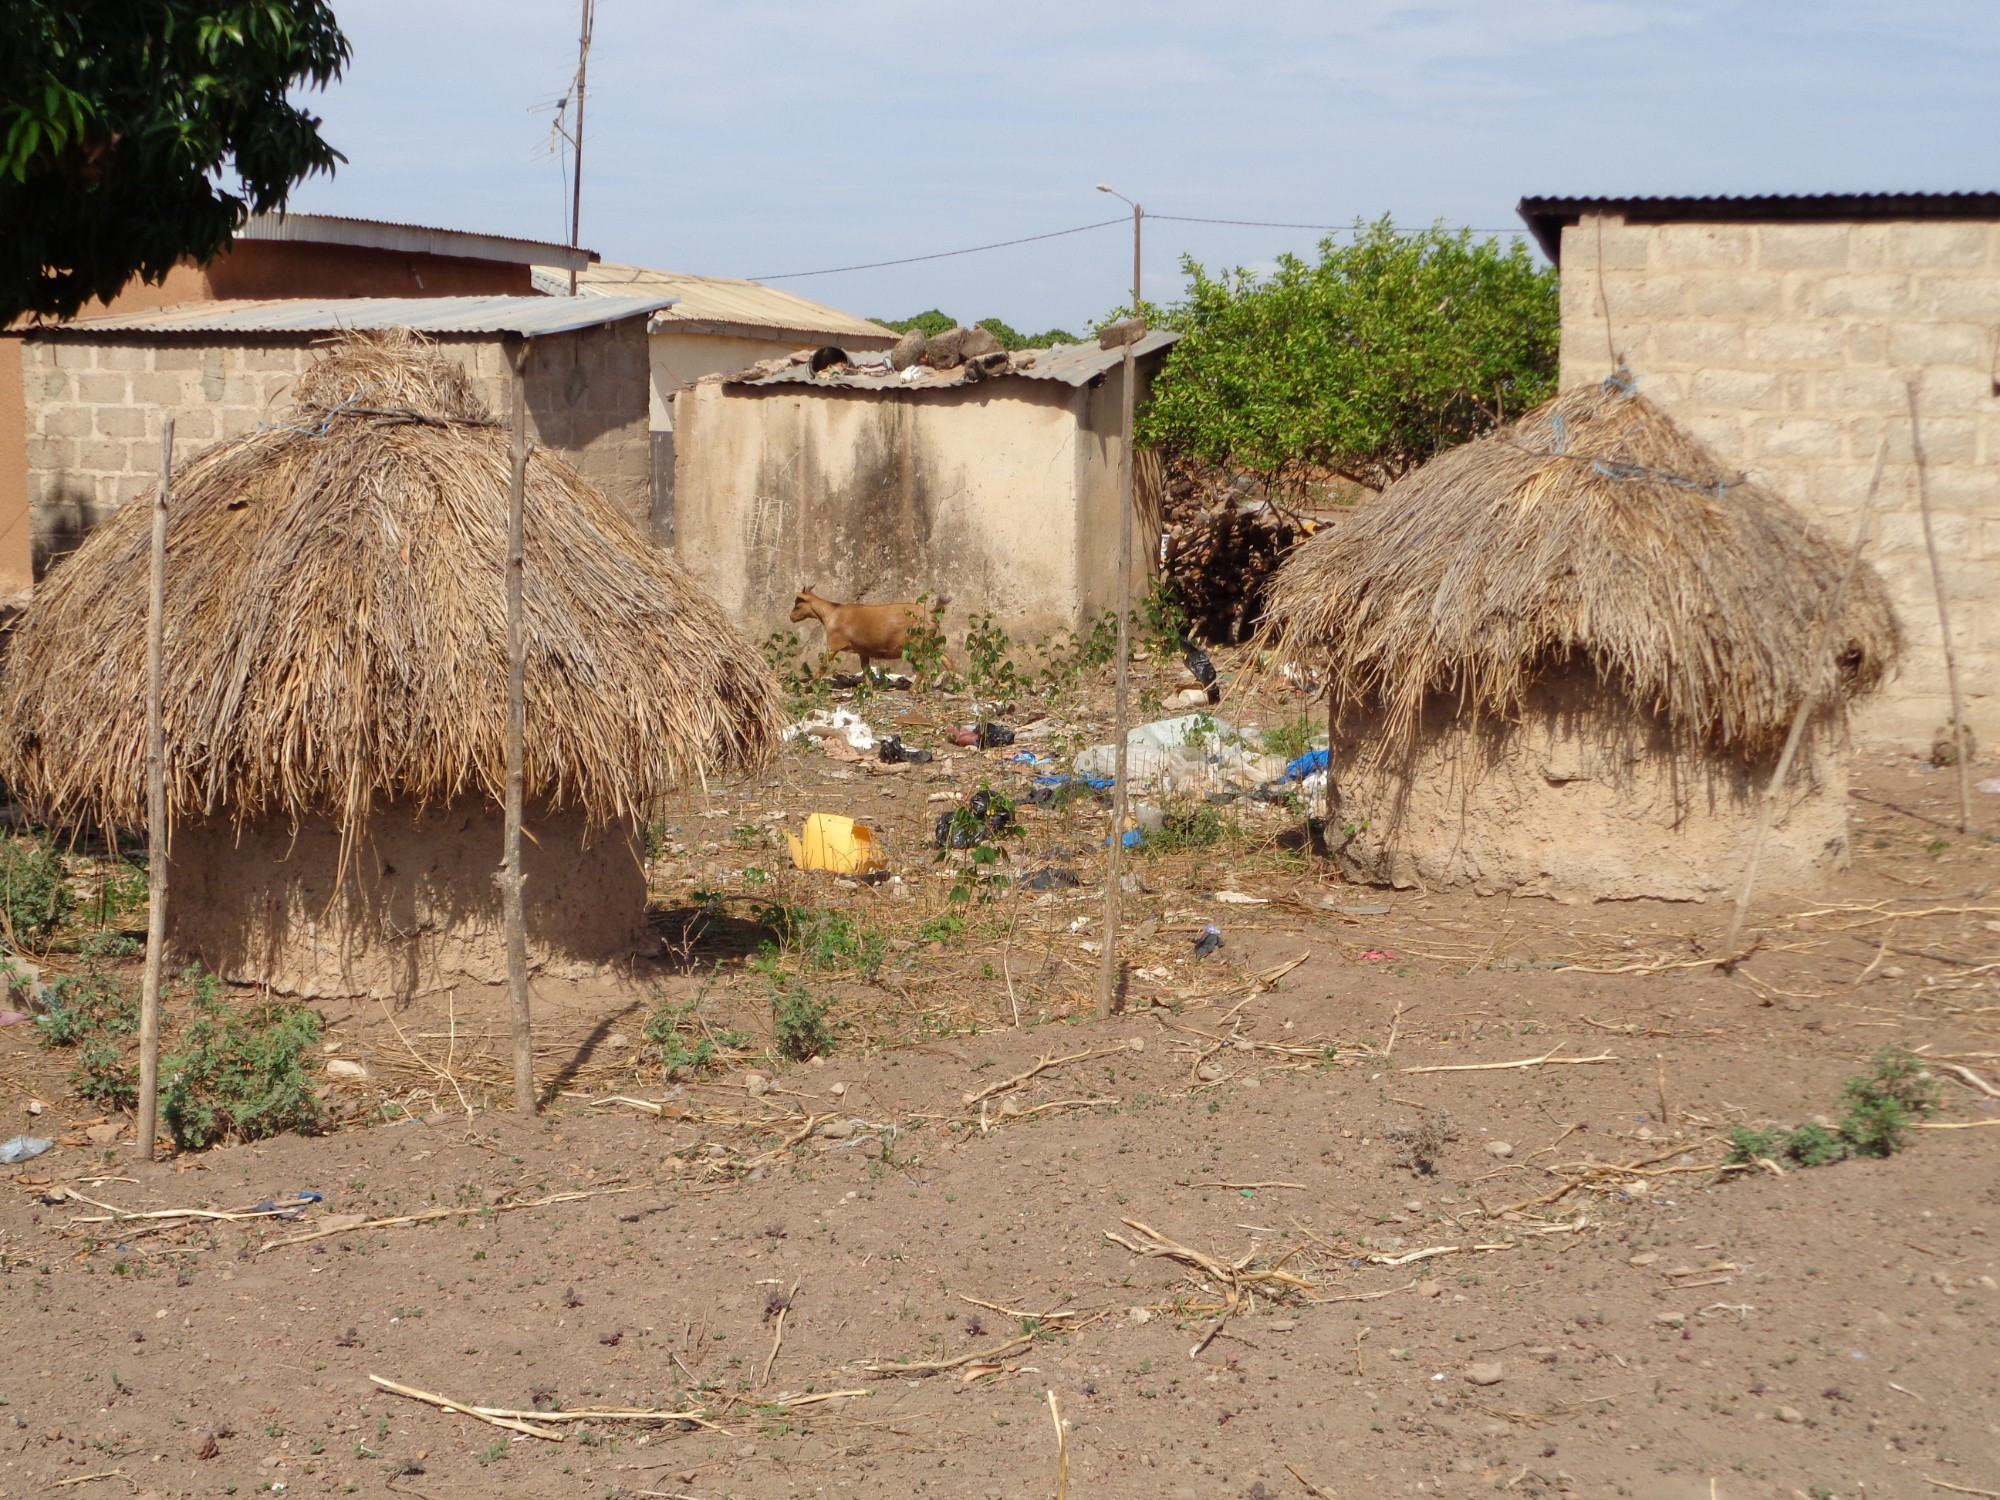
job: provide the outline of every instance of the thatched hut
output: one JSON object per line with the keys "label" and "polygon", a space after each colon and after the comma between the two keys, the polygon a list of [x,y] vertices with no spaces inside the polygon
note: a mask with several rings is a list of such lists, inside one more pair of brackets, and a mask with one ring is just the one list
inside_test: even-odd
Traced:
{"label": "thatched hut", "polygon": [[1325,682],[1333,732],[1329,838],[1346,872],[1372,882],[1583,898],[1701,899],[1740,880],[1766,786],[1795,712],[1816,673],[1824,686],[1763,861],[1771,881],[1801,880],[1846,861],[1847,703],[1879,683],[1898,651],[1898,629],[1881,581],[1863,565],[1848,584],[1826,648],[1820,636],[1849,557],[1782,501],[1724,466],[1623,380],[1568,391],[1505,429],[1439,456],[1295,551],[1274,580],[1265,627],[1281,658]]}
{"label": "thatched hut", "polygon": [[[164,670],[173,946],[218,973],[301,995],[392,995],[505,977],[499,894],[507,671],[504,565],[511,467],[509,431],[482,407],[460,366],[405,333],[349,337],[303,375],[283,423],[209,448],[177,469],[169,513]],[[759,761],[775,742],[777,694],[764,665],[674,560],[648,546],[622,516],[557,456],[535,450],[526,468],[524,597],[527,644],[524,866],[531,959],[547,973],[630,961],[644,940],[643,809],[684,777]],[[0,777],[50,817],[132,827],[144,821],[145,631],[151,506],[127,505],[50,576],[18,627],[0,687]]]}

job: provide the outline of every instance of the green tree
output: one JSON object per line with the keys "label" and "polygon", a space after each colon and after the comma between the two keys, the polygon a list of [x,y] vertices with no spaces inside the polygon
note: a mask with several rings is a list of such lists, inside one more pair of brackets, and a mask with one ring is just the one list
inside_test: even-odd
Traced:
{"label": "green tree", "polygon": [[224,249],[248,215],[281,208],[294,184],[345,159],[319,136],[320,120],[289,102],[288,89],[337,79],[349,57],[349,46],[324,0],[7,0],[0,8],[0,225],[0,327],[26,312],[72,317],[88,299],[113,297],[135,275],[157,284],[184,257],[205,263]]}
{"label": "green tree", "polygon": [[[1009,350],[1046,348],[1059,344],[1077,342],[1076,336],[1066,330],[1054,328],[1032,335],[1023,335],[998,317],[980,319],[976,326],[991,332],[1004,348]],[[908,319],[877,319],[873,320],[898,333],[906,332],[913,328],[920,330],[927,337],[934,337],[958,325],[956,320],[938,309],[932,309]]]}
{"label": "green tree", "polygon": [[1535,264],[1522,242],[1475,241],[1468,231],[1398,232],[1387,219],[1357,228],[1352,243],[1323,240],[1316,264],[1287,255],[1265,280],[1239,269],[1212,278],[1198,262],[1183,262],[1190,283],[1185,300],[1168,310],[1164,321],[1185,334],[1167,359],[1140,422],[1141,440],[1216,463],[1235,464],[1276,477],[1304,468],[1322,468],[1377,490],[1445,448],[1477,436],[1547,398],[1555,389],[1559,319],[1557,273]]}

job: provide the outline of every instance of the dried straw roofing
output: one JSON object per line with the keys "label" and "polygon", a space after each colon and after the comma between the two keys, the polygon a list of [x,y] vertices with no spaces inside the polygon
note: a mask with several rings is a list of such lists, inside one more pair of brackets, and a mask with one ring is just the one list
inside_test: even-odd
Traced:
{"label": "dried straw roofing", "polygon": [[[1821,621],[1848,557],[1787,504],[1731,471],[1623,380],[1569,390],[1503,430],[1440,455],[1296,550],[1274,579],[1265,627],[1281,658],[1324,679],[1337,712],[1383,714],[1386,749],[1414,743],[1427,697],[1441,693],[1476,715],[1516,716],[1538,677],[1581,661],[1640,710],[1661,716],[1683,744],[1755,758],[1781,740],[1813,673]],[[1838,694],[1850,698],[1874,688],[1894,661],[1899,633],[1882,581],[1864,564],[1851,581],[1832,633]]]}
{"label": "dried straw roofing", "polygon": [[[168,797],[172,817],[333,814],[352,827],[371,807],[394,799],[434,804],[503,794],[507,660],[504,561],[511,467],[509,432],[493,421],[460,368],[410,333],[347,337],[302,376],[284,424],[212,446],[177,469],[169,515],[164,666]],[[774,746],[778,693],[763,663],[679,564],[653,548],[558,456],[533,451],[525,485],[526,793],[609,819],[639,814],[651,798],[701,771],[757,764]],[[19,624],[0,685],[0,778],[56,818],[90,815],[130,826],[144,817],[145,629],[152,505],[128,503],[50,576]]]}

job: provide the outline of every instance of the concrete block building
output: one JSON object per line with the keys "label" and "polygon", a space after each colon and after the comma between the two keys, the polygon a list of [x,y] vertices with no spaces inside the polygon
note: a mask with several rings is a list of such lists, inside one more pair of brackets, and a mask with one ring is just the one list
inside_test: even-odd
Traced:
{"label": "concrete block building", "polygon": [[560,453],[644,533],[653,510],[648,432],[647,318],[669,303],[663,298],[556,298],[534,295],[206,302],[16,330],[23,375],[27,508],[38,571],[74,549],[88,531],[156,487],[163,422],[175,418],[178,455],[285,420],[285,394],[325,340],[342,331],[408,327],[434,340],[466,369],[486,406],[504,417],[511,404],[510,338],[536,341],[524,389],[531,439]]}
{"label": "concrete block building", "polygon": [[1907,639],[1901,673],[1856,720],[1861,739],[1924,746],[1950,714],[1938,614],[1919,510],[1911,392],[1970,726],[1989,744],[2000,734],[2000,192],[1715,198],[1527,198],[1518,211],[1562,273],[1561,382],[1566,386],[1605,375],[1623,359],[1645,393],[1723,457],[1819,520],[1841,546],[1852,538],[1880,442],[1887,455],[1868,555],[1889,584]]}

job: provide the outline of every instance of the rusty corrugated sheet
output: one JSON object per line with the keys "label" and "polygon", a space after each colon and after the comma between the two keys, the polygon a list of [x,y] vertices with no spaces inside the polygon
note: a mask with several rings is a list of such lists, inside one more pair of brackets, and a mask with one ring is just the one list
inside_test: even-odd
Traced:
{"label": "rusty corrugated sheet", "polygon": [[660,312],[673,304],[670,296],[559,298],[540,296],[458,296],[450,297],[234,300],[182,304],[162,309],[104,316],[18,330],[30,336],[86,337],[110,334],[200,335],[309,334],[405,327],[429,335],[510,333],[530,337],[573,331]]}

